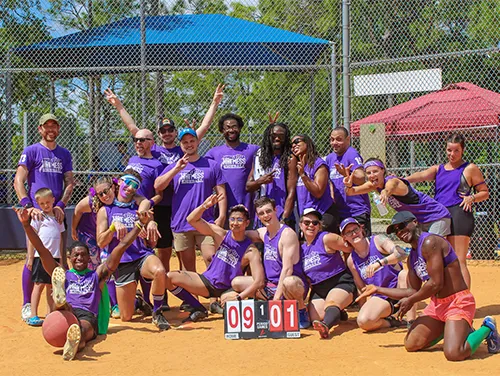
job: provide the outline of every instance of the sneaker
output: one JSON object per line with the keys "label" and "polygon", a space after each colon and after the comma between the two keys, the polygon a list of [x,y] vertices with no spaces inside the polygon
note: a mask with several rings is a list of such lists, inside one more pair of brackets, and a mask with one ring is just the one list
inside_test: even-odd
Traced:
{"label": "sneaker", "polygon": [[329,337],[329,329],[327,325],[322,321],[318,320],[314,320],[312,324],[314,329],[319,332],[321,338],[324,339],[328,339]]}
{"label": "sneaker", "polygon": [[500,351],[500,338],[499,334],[497,330],[496,321],[492,316],[486,316],[484,320],[482,325],[488,327],[491,331],[487,337],[486,338],[487,345],[488,349],[488,352],[493,354],[495,353],[499,353]]}
{"label": "sneaker", "polygon": [[170,325],[166,318],[162,314],[161,310],[158,310],[153,313],[152,318],[152,323],[161,331],[170,329]]}
{"label": "sneaker", "polygon": [[167,304],[163,304],[160,309],[161,309],[162,312],[167,312],[171,310],[170,306]]}
{"label": "sneaker", "polygon": [[148,303],[145,300],[142,291],[138,290],[136,292],[136,309],[140,310],[143,314],[145,316],[151,316],[153,312],[152,306]]}
{"label": "sneaker", "polygon": [[78,324],[72,324],[67,331],[67,337],[66,342],[64,346],[63,353],[63,359],[69,361],[73,360],[76,355],[78,351],[79,344],[81,339],[81,332],[80,328]]}
{"label": "sneaker", "polygon": [[113,306],[111,310],[111,317],[115,319],[119,319],[121,317],[120,315],[120,311],[118,306],[117,304]]}
{"label": "sneaker", "polygon": [[191,312],[189,316],[182,321],[183,323],[186,322],[196,322],[200,321],[205,318],[209,316],[208,315],[207,311],[197,310],[195,310]]}
{"label": "sneaker", "polygon": [[384,318],[384,320],[388,321],[390,325],[390,328],[398,328],[403,326],[407,326],[409,324],[404,320],[399,320],[396,318],[392,316],[387,316],[389,317]]}
{"label": "sneaker", "polygon": [[66,278],[64,269],[60,267],[56,267],[52,273],[52,296],[57,310],[62,307],[66,304],[65,278]]}
{"label": "sneaker", "polygon": [[300,329],[304,329],[309,328],[311,324],[307,308],[304,308],[299,310],[299,325]]}
{"label": "sneaker", "polygon": [[31,316],[31,303],[27,303],[23,305],[21,312],[21,317],[23,321],[24,321],[28,320]]}
{"label": "sneaker", "polygon": [[31,326],[42,326],[43,322],[38,316],[33,316],[35,317],[31,317],[26,320],[26,323]]}
{"label": "sneaker", "polygon": [[348,321],[349,316],[348,315],[347,311],[343,309],[342,311],[341,309],[340,316],[340,320],[343,321]]}
{"label": "sneaker", "polygon": [[209,308],[211,313],[216,314],[223,314],[224,311],[220,304],[220,302],[216,301],[211,303]]}
{"label": "sneaker", "polygon": [[182,303],[179,308],[182,311],[192,312],[194,309],[190,304],[186,303]]}

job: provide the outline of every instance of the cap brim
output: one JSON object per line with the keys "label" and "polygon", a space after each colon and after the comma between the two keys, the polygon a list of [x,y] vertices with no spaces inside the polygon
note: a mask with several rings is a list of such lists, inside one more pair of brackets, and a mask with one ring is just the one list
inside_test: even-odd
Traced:
{"label": "cap brim", "polygon": [[395,225],[398,225],[396,224],[392,224],[388,226],[386,230],[386,234],[391,234],[395,232],[394,229]]}

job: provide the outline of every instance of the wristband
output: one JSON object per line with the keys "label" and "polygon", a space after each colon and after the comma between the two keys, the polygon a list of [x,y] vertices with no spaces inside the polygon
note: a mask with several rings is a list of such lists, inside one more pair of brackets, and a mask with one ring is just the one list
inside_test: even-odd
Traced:
{"label": "wristband", "polygon": [[153,208],[155,204],[153,200],[151,198],[149,201],[150,205],[150,208]]}
{"label": "wristband", "polygon": [[240,295],[239,294],[237,295],[236,296],[237,301],[241,301],[242,299]]}
{"label": "wristband", "polygon": [[114,222],[110,225],[109,230],[110,231],[114,233],[116,232],[115,226]]}
{"label": "wristband", "polygon": [[135,221],[134,224],[138,229],[142,231],[143,227],[139,221]]}
{"label": "wristband", "polygon": [[27,196],[25,197],[23,197],[20,201],[20,206],[25,207],[28,205],[31,205],[32,208],[33,205],[31,199]]}
{"label": "wristband", "polygon": [[381,259],[377,259],[376,262],[381,266],[379,267],[383,267],[383,265],[381,261],[379,260]]}
{"label": "wristband", "polygon": [[64,210],[66,206],[64,203],[65,202],[60,201],[58,202],[57,202],[56,206],[60,208],[64,211]]}

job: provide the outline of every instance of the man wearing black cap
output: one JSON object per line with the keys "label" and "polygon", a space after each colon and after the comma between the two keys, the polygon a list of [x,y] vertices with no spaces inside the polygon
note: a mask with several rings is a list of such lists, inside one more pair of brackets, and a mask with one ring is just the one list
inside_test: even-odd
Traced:
{"label": "man wearing black cap", "polygon": [[443,237],[429,233],[421,231],[414,215],[406,210],[396,214],[387,230],[388,234],[395,233],[400,240],[409,243],[412,247],[408,261],[408,289],[388,288],[383,288],[370,285],[365,288],[361,297],[379,293],[394,299],[401,299],[398,303],[399,309],[398,314],[400,319],[417,302],[430,298],[430,302],[424,311],[423,315],[416,319],[410,328],[405,339],[405,346],[408,351],[417,351],[432,346],[444,338],[444,352],[447,359],[453,361],[463,360],[471,356],[477,349],[483,340],[487,339],[489,353],[500,353],[500,342],[494,317],[487,316],[479,329],[471,333],[473,320],[475,313],[475,301],[466,284],[461,273],[460,266],[455,252],[451,246]]}

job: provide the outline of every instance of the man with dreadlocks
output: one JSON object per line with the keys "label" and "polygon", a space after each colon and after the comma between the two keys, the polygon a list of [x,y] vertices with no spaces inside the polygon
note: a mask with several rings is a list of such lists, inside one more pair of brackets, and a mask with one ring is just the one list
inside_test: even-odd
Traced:
{"label": "man with dreadlocks", "polygon": [[293,215],[297,178],[296,159],[292,158],[290,137],[290,133],[288,125],[284,123],[271,122],[264,132],[260,150],[256,154],[253,167],[246,184],[247,191],[252,192],[258,191],[260,197],[266,196],[273,199],[276,204],[276,209],[278,217],[282,223],[286,223],[291,228],[295,229],[295,220]]}

